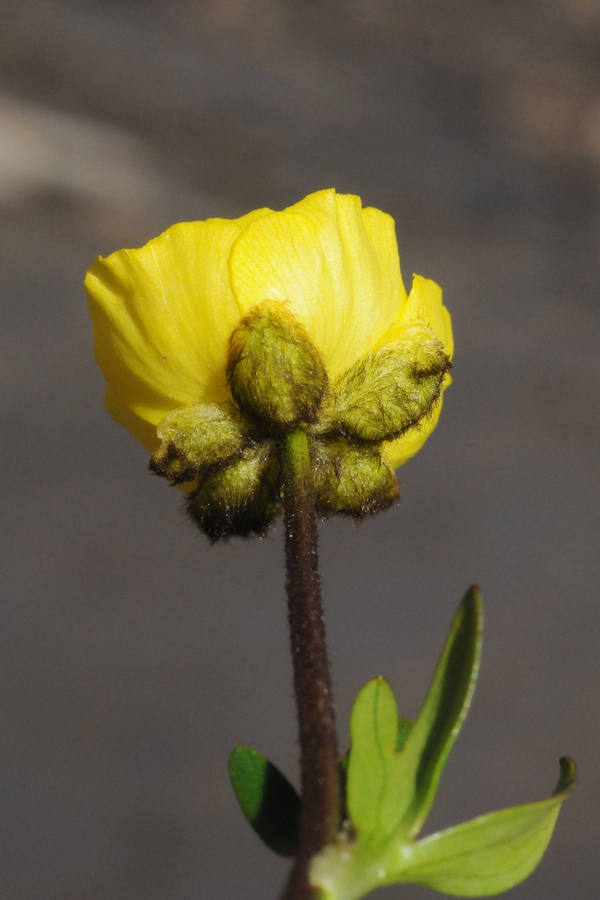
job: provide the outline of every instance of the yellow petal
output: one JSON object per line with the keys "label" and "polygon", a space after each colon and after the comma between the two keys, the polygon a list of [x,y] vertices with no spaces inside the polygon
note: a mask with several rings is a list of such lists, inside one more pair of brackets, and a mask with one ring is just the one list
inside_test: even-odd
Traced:
{"label": "yellow petal", "polygon": [[109,386],[106,390],[104,405],[106,410],[118,423],[124,427],[152,454],[161,443],[157,435],[156,425],[152,424],[125,404],[122,397]]}
{"label": "yellow petal", "polygon": [[407,296],[405,287],[401,277],[400,261],[394,219],[389,215],[373,207],[367,207],[362,210],[363,222],[368,236],[376,255],[381,276],[381,287],[382,297],[397,298],[400,311],[406,302]]}
{"label": "yellow petal", "polygon": [[266,207],[265,207],[252,211],[234,220],[243,232],[251,223],[260,218],[273,212],[273,210]]}
{"label": "yellow petal", "polygon": [[448,310],[444,307],[442,297],[442,289],[433,281],[418,275],[413,275],[413,283],[411,291],[399,317],[406,322],[418,320],[430,326],[438,338],[442,341],[450,358],[454,355],[454,344],[451,320]]}
{"label": "yellow petal", "polygon": [[285,211],[267,214],[250,224],[234,244],[231,256],[231,282],[242,316],[266,299],[287,303],[292,313],[297,316],[322,354],[330,376],[335,377],[364,355],[399,316],[403,298],[393,220],[377,210],[362,210],[359,198],[326,190],[311,195]]}
{"label": "yellow petal", "polygon": [[226,350],[229,337],[239,320],[239,313],[229,283],[228,260],[231,246],[244,227],[234,221],[214,220],[177,224],[139,250],[122,250],[104,259],[99,258],[86,275],[86,283],[94,329],[96,358],[107,380],[106,409],[150,449],[156,446],[154,426],[172,409],[197,403],[220,401],[229,395],[225,379]]}
{"label": "yellow petal", "polygon": [[378,341],[373,349],[377,350],[400,339],[406,324],[414,321],[418,321],[431,327],[437,338],[442,341],[449,357],[453,358],[454,346],[451,319],[447,309],[443,306],[442,297],[442,289],[433,281],[414,274],[412,289],[404,303],[398,318],[391,327]]}
{"label": "yellow petal", "polygon": [[382,455],[385,461],[395,470],[405,463],[420,450],[429,436],[435,428],[440,417],[442,406],[442,397],[440,397],[428,417],[401,437],[393,441],[384,444]]}
{"label": "yellow petal", "polygon": [[[401,338],[407,323],[414,321],[418,321],[429,326],[443,343],[449,358],[453,357],[454,347],[451,318],[442,301],[442,290],[435,282],[414,274],[412,289],[402,308],[399,318],[379,341],[374,349],[378,349]],[[441,396],[429,416],[417,426],[398,439],[384,445],[383,455],[386,461],[395,469],[402,465],[419,451],[436,426],[442,409],[442,397]],[[451,376],[446,373],[443,384],[443,391],[451,384]]]}

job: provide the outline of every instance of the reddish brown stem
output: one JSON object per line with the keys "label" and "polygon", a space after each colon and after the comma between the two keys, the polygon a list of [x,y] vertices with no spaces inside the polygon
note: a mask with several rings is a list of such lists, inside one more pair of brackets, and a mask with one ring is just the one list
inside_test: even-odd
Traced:
{"label": "reddish brown stem", "polygon": [[339,761],[332,694],[321,600],[317,547],[317,525],[307,435],[298,430],[286,437],[282,455],[285,498],[285,548],[287,572],[286,586],[288,598],[288,609],[301,756],[302,814],[298,855],[281,900],[315,900],[317,893],[310,887],[308,875],[309,860],[327,844],[334,841],[339,827],[340,805]]}

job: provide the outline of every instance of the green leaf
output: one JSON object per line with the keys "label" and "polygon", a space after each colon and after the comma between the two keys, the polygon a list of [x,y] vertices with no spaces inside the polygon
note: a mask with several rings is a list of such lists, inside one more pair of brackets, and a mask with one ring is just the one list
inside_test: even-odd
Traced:
{"label": "green leaf", "polygon": [[362,842],[376,840],[382,833],[386,835],[389,829],[390,805],[395,805],[401,786],[397,783],[398,757],[396,753],[397,727],[398,718],[396,704],[391,687],[385,679],[379,677],[367,683],[357,697],[350,719],[351,747],[348,769],[347,800],[351,820]]}
{"label": "green leaf", "polygon": [[479,665],[482,623],[481,598],[473,587],[465,597],[452,624],[430,691],[420,714],[401,750],[397,749],[398,721],[396,704],[391,687],[382,677],[369,682],[359,694],[352,713],[350,726],[352,745],[348,770],[348,808],[352,822],[363,844],[381,845],[392,836],[417,834],[430,808],[445,761],[468,710]]}
{"label": "green leaf", "polygon": [[402,776],[412,794],[402,827],[412,836],[418,834],[431,807],[447,757],[463,724],[472,700],[480,664],[483,623],[483,613],[481,597],[477,587],[473,585],[465,595],[451,626],[428,696],[402,753]]}
{"label": "green leaf", "polygon": [[576,786],[574,762],[564,757],[561,761],[561,777],[555,793],[548,799],[491,813],[433,835],[416,842],[402,837],[392,840],[377,852],[342,835],[337,844],[327,848],[313,860],[311,867],[311,883],[321,891],[322,900],[357,900],[380,886],[401,883],[416,883],[445,893],[467,897],[487,896],[505,891],[523,881],[538,864],[549,842],[561,805]]}
{"label": "green leaf", "polygon": [[247,820],[261,839],[271,849],[282,856],[292,856],[296,854],[298,842],[301,807],[301,800],[297,792],[281,772],[259,752],[248,746],[237,746],[229,757],[229,773],[231,782],[239,804]]}
{"label": "green leaf", "polygon": [[568,758],[561,759],[561,777],[553,797],[542,801],[494,812],[415,842],[415,838],[431,806],[445,760],[463,722],[471,700],[480,658],[482,621],[481,598],[474,587],[466,595],[453,622],[429,694],[413,728],[408,720],[397,720],[396,704],[389,684],[382,677],[369,682],[359,694],[351,718],[351,747],[348,765],[348,805],[353,828],[343,828],[336,843],[328,846],[311,861],[310,882],[320,893],[321,900],[359,900],[377,887],[398,883],[414,883],[463,897],[487,896],[505,891],[527,877],[539,862],[550,839],[561,804],[575,788],[575,764]]}
{"label": "green leaf", "polygon": [[[350,749],[342,757],[340,761],[340,787],[342,795],[342,803],[341,816],[342,822],[348,818],[347,805],[347,786],[348,770],[350,755]],[[409,718],[400,718],[397,723],[396,740],[396,751],[398,752],[402,750],[415,724]]]}
{"label": "green leaf", "polygon": [[[466,897],[480,897],[502,892],[522,882],[537,866],[550,840],[561,805],[574,789],[576,785],[575,763],[566,757],[561,760],[561,777],[556,792],[549,798],[541,801],[493,812],[423,839],[414,845],[410,864],[402,873],[402,880],[417,883],[450,894]],[[388,875],[394,880],[392,871]]]}

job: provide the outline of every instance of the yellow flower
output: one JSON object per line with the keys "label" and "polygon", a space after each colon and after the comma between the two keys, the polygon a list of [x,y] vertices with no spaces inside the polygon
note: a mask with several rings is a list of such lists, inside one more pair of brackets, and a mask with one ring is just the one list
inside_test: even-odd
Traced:
{"label": "yellow flower", "polygon": [[[134,434],[151,453],[159,446],[157,427],[166,414],[176,409],[226,401],[231,398],[226,374],[228,347],[232,334],[243,318],[265,301],[279,301],[301,323],[323,360],[330,384],[362,360],[401,339],[409,322],[429,326],[450,359],[454,350],[450,317],[442,302],[441,289],[433,282],[416,275],[408,297],[402,283],[393,218],[374,208],[362,208],[360,198],[325,190],[310,195],[281,213],[262,208],[236,220],[215,219],[177,224],[138,250],[122,250],[94,262],[85,280],[93,323],[96,357],[107,383],[105,406],[111,415]],[[419,423],[383,446],[383,458],[395,469],[418,451],[436,425],[441,408],[441,395]],[[451,381],[446,373],[444,387]]]}

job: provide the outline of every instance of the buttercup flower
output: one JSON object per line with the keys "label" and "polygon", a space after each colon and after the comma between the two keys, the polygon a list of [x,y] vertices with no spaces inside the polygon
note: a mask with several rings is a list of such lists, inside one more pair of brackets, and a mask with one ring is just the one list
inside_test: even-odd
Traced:
{"label": "buttercup flower", "polygon": [[[278,510],[277,433],[300,426],[311,434],[318,508],[324,514],[341,511],[359,517],[389,503],[397,494],[390,473],[418,451],[437,424],[453,348],[450,317],[442,302],[441,289],[433,282],[416,275],[408,297],[402,282],[393,219],[377,209],[362,208],[360,198],[324,189],[281,212],[261,209],[235,220],[215,219],[177,224],[138,250],[122,250],[96,261],[87,273],[86,286],[94,328],[96,358],[107,382],[105,408],[153,454],[152,468],[174,483],[190,484],[196,492],[191,511],[212,538],[263,530]],[[236,500],[223,501],[223,521],[213,530],[203,520],[203,510],[218,503],[225,481],[235,483]],[[232,503],[248,507],[258,504],[249,527],[232,524]]]}

